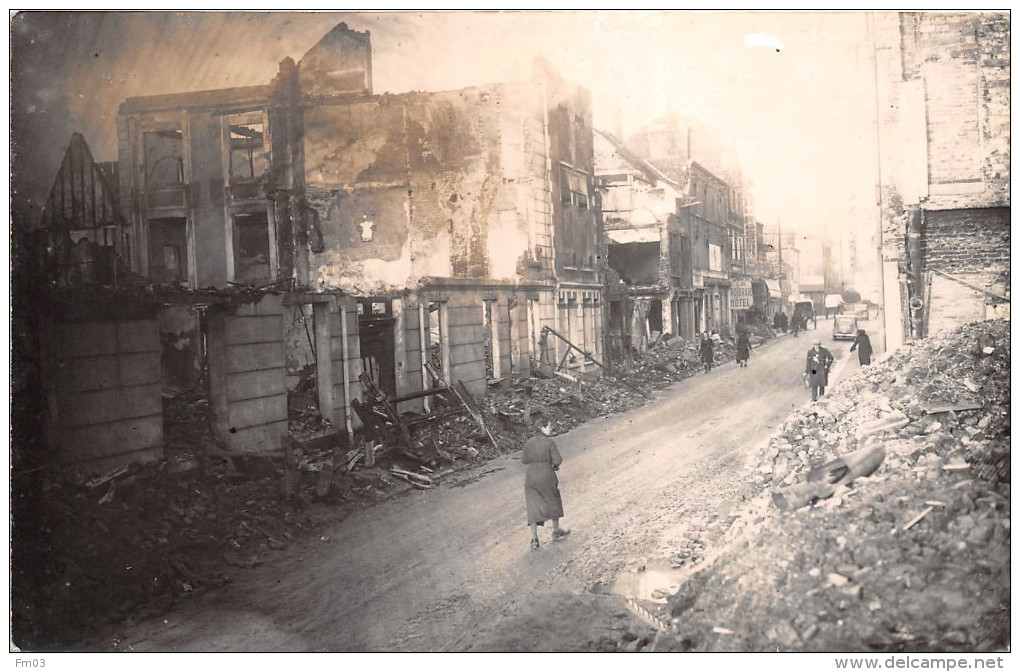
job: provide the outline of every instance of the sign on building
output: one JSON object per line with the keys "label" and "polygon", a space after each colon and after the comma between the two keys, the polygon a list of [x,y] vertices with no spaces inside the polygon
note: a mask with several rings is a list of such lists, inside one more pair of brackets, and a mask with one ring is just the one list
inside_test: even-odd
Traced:
{"label": "sign on building", "polygon": [[731,280],[731,308],[735,310],[750,309],[753,304],[753,297],[752,282],[750,278],[737,278]]}

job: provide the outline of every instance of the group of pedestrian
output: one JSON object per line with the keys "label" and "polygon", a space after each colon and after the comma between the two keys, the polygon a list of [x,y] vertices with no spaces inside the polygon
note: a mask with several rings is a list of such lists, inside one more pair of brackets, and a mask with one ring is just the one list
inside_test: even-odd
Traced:
{"label": "group of pedestrian", "polygon": [[[536,550],[540,548],[538,528],[551,520],[553,541],[562,540],[571,534],[570,530],[561,528],[559,522],[564,512],[556,473],[563,461],[555,443],[550,437],[553,429],[548,421],[543,421],[538,425],[539,435],[531,438],[524,444],[521,461],[527,466],[525,481],[525,502],[528,522],[531,532],[531,549]],[[807,354],[803,378],[806,386],[810,388],[813,402],[824,395],[834,358],[831,352],[822,346],[820,339],[815,339]],[[872,352],[871,340],[864,329],[859,329],[849,351],[857,352],[860,364],[864,366],[870,365]],[[736,360],[739,367],[746,368],[751,350],[748,332],[744,329],[738,331],[736,342]],[[708,331],[702,333],[699,350],[701,359],[707,374],[711,369],[714,357],[714,341]]]}

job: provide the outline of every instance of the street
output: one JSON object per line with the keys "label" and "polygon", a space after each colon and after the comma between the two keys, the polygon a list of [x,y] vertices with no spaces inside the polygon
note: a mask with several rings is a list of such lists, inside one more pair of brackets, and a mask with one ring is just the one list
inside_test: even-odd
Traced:
{"label": "street", "polygon": [[[746,483],[746,459],[793,407],[806,403],[809,395],[801,383],[804,355],[816,331],[797,338],[786,336],[754,351],[746,370],[730,363],[678,384],[636,411],[596,420],[555,439],[565,460],[558,474],[566,512],[563,524],[574,532],[567,541],[549,542],[549,529],[540,530],[542,548],[531,552],[524,517],[523,468],[515,456],[486,463],[449,487],[411,493],[349,517],[308,546],[297,547],[278,560],[235,577],[233,584],[202,596],[163,618],[140,623],[126,631],[117,648],[149,651],[574,650],[598,638],[620,612],[621,599],[590,595],[594,588],[608,585],[627,564],[672,555],[691,521],[715,521],[739,500]],[[833,344],[821,323],[818,332],[837,359],[837,372],[848,350],[848,343]]]}

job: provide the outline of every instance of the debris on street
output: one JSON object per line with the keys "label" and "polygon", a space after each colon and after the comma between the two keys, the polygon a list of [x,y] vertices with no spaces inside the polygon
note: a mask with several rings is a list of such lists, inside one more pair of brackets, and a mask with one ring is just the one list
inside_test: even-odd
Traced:
{"label": "debris on street", "polygon": [[[701,651],[815,650],[820,651],[990,651],[1009,647],[1010,483],[1010,381],[1009,322],[1000,320],[972,324],[913,344],[837,383],[827,396],[794,412],[759,455],[753,473],[757,495],[746,512],[760,520],[750,532],[725,534],[715,560],[692,575],[663,609],[673,618],[673,631],[663,649]],[[989,353],[977,344],[992,339],[997,344]],[[736,634],[720,637],[720,621]]]}
{"label": "debris on street", "polygon": [[[44,563],[46,580],[42,585],[15,579],[14,612],[26,644],[49,647],[70,646],[107,625],[164,613],[180,602],[231,580],[233,573],[260,565],[297,542],[315,538],[323,523],[339,521],[349,512],[409,490],[435,488],[453,473],[518,448],[533,434],[537,419],[550,420],[555,433],[562,433],[590,419],[627,410],[647,402],[650,393],[701,371],[695,344],[676,338],[654,347],[627,372],[618,371],[573,383],[558,377],[510,377],[491,387],[485,399],[474,399],[464,388],[438,388],[432,396],[439,410],[424,418],[403,418],[377,388],[358,409],[368,428],[355,444],[338,453],[339,437],[317,411],[314,370],[306,367],[297,386],[288,395],[291,432],[283,451],[247,454],[227,452],[211,435],[209,404],[200,387],[164,395],[165,460],[96,475],[38,472],[22,487],[44,489],[46,525],[17,544],[21,568]],[[715,349],[719,363],[733,358],[733,347],[725,342]]]}

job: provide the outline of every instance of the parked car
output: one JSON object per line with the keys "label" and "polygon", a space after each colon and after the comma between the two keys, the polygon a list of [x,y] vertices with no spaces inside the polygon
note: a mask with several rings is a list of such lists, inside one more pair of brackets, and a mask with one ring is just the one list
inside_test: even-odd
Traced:
{"label": "parked car", "polygon": [[857,302],[853,303],[845,304],[842,314],[855,316],[860,319],[867,320],[870,318],[870,313],[868,304],[864,302]]}
{"label": "parked car", "polygon": [[856,336],[858,328],[858,318],[852,315],[838,315],[833,320],[833,327],[832,336],[833,340],[853,340]]}

